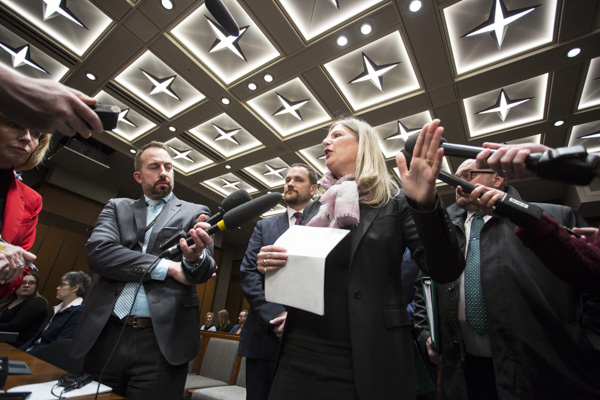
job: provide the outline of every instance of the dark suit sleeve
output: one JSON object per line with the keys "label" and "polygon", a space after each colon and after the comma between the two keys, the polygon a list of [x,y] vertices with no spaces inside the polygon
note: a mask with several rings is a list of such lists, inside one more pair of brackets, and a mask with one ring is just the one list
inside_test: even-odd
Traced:
{"label": "dark suit sleeve", "polygon": [[[199,284],[205,282],[211,278],[213,273],[216,272],[216,264],[213,258],[214,254],[214,243],[212,243],[204,249],[204,253],[201,261],[193,265],[190,265],[182,260],[182,269],[188,281]],[[204,214],[208,218],[210,215],[209,207],[198,205],[198,209],[192,221],[196,221],[200,215]]]}
{"label": "dark suit sleeve", "polygon": [[272,243],[264,243],[263,229],[267,220],[262,220],[257,223],[248,245],[244,258],[240,267],[241,277],[241,287],[244,295],[265,327],[270,328],[269,321],[281,313],[285,311],[284,306],[276,303],[267,302],[265,299],[264,286],[264,276],[257,271],[256,259],[261,247]]}

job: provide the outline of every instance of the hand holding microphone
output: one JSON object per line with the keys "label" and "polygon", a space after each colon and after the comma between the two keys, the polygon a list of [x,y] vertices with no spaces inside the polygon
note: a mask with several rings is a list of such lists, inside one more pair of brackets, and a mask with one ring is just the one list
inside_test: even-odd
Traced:
{"label": "hand holding microphone", "polygon": [[[207,235],[212,235],[217,232],[223,230],[236,228],[257,217],[271,209],[277,205],[281,200],[283,196],[279,193],[270,193],[241,204],[224,213],[221,219],[206,230]],[[161,258],[171,258],[175,257],[181,253],[181,246],[177,244],[165,250],[158,256]],[[187,246],[191,246],[194,242],[193,235],[186,239]]]}

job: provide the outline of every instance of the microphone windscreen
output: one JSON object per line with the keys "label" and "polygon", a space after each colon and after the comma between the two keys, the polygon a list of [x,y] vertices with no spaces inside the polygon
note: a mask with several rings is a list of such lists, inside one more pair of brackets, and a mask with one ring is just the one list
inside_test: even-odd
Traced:
{"label": "microphone windscreen", "polygon": [[277,205],[282,200],[282,194],[273,192],[254,199],[236,207],[226,213],[223,217],[223,221],[227,228],[228,229],[236,228],[268,211]]}
{"label": "microphone windscreen", "polygon": [[237,37],[239,34],[239,27],[229,11],[225,6],[222,0],[206,0],[205,3],[206,7],[211,14],[229,35]]}
{"label": "microphone windscreen", "polygon": [[252,200],[252,198],[246,190],[241,189],[232,193],[225,198],[221,204],[221,207],[225,213],[226,212],[240,205]]}
{"label": "microphone windscreen", "polygon": [[[404,144],[404,150],[409,154],[412,156],[416,142],[420,133],[421,132],[418,132],[413,134],[408,137]],[[442,137],[440,140],[440,145],[441,145],[447,141]]]}

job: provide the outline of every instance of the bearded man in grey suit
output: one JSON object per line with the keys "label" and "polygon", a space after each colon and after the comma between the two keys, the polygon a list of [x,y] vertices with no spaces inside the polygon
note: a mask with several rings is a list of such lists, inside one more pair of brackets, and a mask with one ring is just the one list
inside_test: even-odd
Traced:
{"label": "bearded man in grey suit", "polygon": [[273,244],[290,226],[299,222],[302,212],[317,190],[317,175],[308,165],[298,163],[291,166],[286,175],[284,189],[284,199],[288,207],[285,213],[259,221],[256,226],[247,248],[245,256],[240,267],[241,275],[241,288],[251,307],[241,334],[238,354],[246,358],[246,378],[247,400],[264,400],[268,398],[275,367],[275,363],[279,342],[278,338],[281,334],[287,314],[283,305],[266,301],[264,291],[264,275],[260,274],[257,268],[265,268],[257,265],[257,255],[261,247]]}
{"label": "bearded man in grey suit", "polygon": [[[136,153],[134,178],[141,186],[144,195],[138,200],[123,198],[111,199],[99,216],[93,232],[86,245],[89,267],[100,276],[88,299],[74,338],[73,357],[85,357],[84,371],[112,387],[114,392],[129,399],[173,399],[182,397],[189,361],[195,357],[200,347],[199,338],[200,325],[199,302],[195,284],[207,281],[215,271],[212,238],[204,231],[210,226],[205,222],[210,212],[207,207],[179,200],[173,193],[174,175],[172,160],[165,144],[151,141]],[[182,255],[171,259],[157,257],[161,253],[160,244],[182,228],[194,241],[189,247],[184,239],[179,239]]]}

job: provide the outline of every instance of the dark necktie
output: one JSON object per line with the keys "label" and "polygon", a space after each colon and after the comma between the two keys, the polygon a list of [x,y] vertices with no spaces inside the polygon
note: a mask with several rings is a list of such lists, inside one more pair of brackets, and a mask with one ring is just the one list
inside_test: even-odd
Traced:
{"label": "dark necktie", "polygon": [[296,212],[292,215],[296,218],[294,225],[298,225],[300,224],[301,216],[302,218],[302,213],[300,212]]}
{"label": "dark necktie", "polygon": [[483,215],[483,211],[477,211],[474,215],[471,225],[469,242],[466,260],[464,279],[466,318],[469,324],[479,335],[483,335],[487,331],[488,326],[481,284],[480,265],[480,232],[484,225]]}

